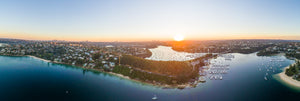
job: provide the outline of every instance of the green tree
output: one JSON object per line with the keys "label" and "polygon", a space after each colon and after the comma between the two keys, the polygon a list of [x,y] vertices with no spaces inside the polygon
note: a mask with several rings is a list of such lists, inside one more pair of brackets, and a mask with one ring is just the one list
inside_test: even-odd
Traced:
{"label": "green tree", "polygon": [[94,54],[93,53],[92,59],[95,60],[100,59],[98,58],[102,55],[98,52]]}

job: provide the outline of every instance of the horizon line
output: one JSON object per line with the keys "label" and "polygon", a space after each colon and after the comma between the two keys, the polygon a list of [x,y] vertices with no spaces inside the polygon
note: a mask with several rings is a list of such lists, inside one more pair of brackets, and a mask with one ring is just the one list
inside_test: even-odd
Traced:
{"label": "horizon line", "polygon": [[[156,42],[154,41],[161,42],[171,42],[176,40],[152,40],[140,41],[134,40],[136,41],[89,41],[91,40],[82,41],[66,40],[48,39],[50,40],[36,39],[30,39],[14,38],[0,38],[1,39],[17,40],[32,41],[60,41],[64,42],[62,41],[67,42]],[[194,40],[196,39],[192,40],[184,40],[181,42],[194,41],[224,41],[228,40],[226,41],[233,40],[281,40],[285,41],[283,40],[290,41],[300,41],[300,40],[294,39],[287,39],[271,38],[248,38],[250,39],[246,38],[242,38],[238,39],[239,38],[234,39],[235,38],[231,39],[204,39]]]}

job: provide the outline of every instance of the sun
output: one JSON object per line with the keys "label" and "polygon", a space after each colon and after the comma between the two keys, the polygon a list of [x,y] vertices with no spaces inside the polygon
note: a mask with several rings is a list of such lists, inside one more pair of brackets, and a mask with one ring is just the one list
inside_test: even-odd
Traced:
{"label": "sun", "polygon": [[174,36],[174,40],[176,41],[180,41],[184,40],[184,36],[180,34],[178,34]]}

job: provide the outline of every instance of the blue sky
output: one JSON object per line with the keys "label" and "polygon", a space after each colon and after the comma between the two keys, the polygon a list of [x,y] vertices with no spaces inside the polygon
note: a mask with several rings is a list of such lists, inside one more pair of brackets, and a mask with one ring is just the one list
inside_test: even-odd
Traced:
{"label": "blue sky", "polygon": [[119,41],[152,40],[170,40],[175,34],[181,34],[190,40],[215,39],[263,38],[288,39],[300,38],[300,1],[294,0],[177,0],[88,0],[1,0],[0,3],[0,37],[14,38],[50,40],[54,39],[63,40],[79,40],[102,41]]}

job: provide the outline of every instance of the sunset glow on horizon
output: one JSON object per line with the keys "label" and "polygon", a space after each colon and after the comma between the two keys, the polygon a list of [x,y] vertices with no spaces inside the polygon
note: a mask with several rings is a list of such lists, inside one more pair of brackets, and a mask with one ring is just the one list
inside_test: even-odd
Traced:
{"label": "sunset glow on horizon", "polygon": [[183,41],[184,40],[184,36],[180,34],[178,34],[174,36],[174,40],[177,41]]}
{"label": "sunset glow on horizon", "polygon": [[89,0],[84,2],[79,0],[53,0],[49,1],[29,0],[30,1],[15,0],[19,2],[9,0],[0,2],[0,12],[2,16],[0,16],[0,38],[11,38],[31,40],[56,40],[79,41],[94,41],[98,42],[103,41],[151,41],[155,40],[164,41],[172,41],[177,33],[184,35],[184,40],[217,40],[240,39],[275,39],[300,40],[300,12],[300,1],[264,0],[266,1],[256,0],[239,1],[209,0],[205,1],[193,0],[178,1],[170,0],[164,0],[138,1],[134,0],[124,1],[120,0],[116,1],[97,1]]}

